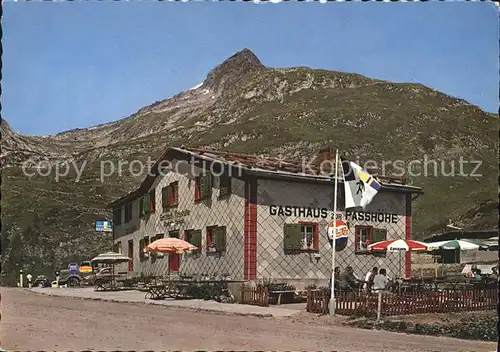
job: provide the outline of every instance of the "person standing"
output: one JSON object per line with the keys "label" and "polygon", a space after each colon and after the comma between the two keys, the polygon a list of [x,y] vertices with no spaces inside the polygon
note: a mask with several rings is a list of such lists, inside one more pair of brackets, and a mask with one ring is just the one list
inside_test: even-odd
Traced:
{"label": "person standing", "polygon": [[377,267],[373,267],[366,275],[365,278],[363,288],[366,292],[370,292],[373,284],[373,280],[374,278],[378,273],[378,269]]}

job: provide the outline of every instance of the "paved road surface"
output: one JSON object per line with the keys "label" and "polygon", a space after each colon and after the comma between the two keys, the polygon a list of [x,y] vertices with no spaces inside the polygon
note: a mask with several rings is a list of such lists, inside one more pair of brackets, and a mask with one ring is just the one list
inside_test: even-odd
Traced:
{"label": "paved road surface", "polygon": [[0,346],[7,350],[153,350],[194,350],[198,349],[215,350],[318,350],[359,352],[394,351],[401,352],[440,351],[453,352],[496,351],[496,344],[452,339],[406,335],[380,331],[359,330],[329,325],[322,325],[293,321],[289,318],[280,320],[240,316],[234,316],[197,312],[145,305],[81,300],[69,298],[44,296],[2,288]]}

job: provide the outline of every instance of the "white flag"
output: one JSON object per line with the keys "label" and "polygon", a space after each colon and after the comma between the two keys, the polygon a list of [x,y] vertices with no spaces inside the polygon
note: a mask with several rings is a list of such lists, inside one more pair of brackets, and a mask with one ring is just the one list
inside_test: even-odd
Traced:
{"label": "white flag", "polygon": [[358,165],[348,160],[341,158],[344,178],[345,196],[345,209],[360,207],[364,209],[373,199],[380,189],[381,187],[380,183],[374,177],[364,170]]}

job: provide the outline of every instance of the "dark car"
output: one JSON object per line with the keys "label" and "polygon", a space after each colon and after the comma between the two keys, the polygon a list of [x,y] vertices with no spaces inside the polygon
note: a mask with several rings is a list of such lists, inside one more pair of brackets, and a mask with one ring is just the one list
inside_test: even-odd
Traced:
{"label": "dark car", "polygon": [[38,275],[35,279],[33,283],[33,287],[41,287],[45,288],[47,287],[51,287],[51,283],[49,279],[46,276],[42,275]]}

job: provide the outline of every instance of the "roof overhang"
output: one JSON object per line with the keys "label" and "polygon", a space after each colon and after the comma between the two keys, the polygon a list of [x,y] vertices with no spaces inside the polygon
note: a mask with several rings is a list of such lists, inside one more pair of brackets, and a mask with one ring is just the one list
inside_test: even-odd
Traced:
{"label": "roof overhang", "polygon": [[[159,168],[164,160],[174,159],[183,160],[190,157],[190,161],[199,162],[219,163],[227,167],[233,167],[232,175],[237,178],[244,179],[251,177],[263,179],[271,179],[284,182],[295,182],[321,184],[333,184],[335,178],[331,176],[289,172],[278,170],[268,170],[227,161],[218,159],[183,148],[171,147],[164,152],[151,168],[151,171],[141,184],[138,189],[108,204],[107,208],[112,208],[118,205],[132,201],[140,197],[149,190],[150,187],[154,184],[155,180],[159,174]],[[416,194],[423,194],[422,188],[408,185],[388,183],[381,182],[382,187],[381,191],[387,191]],[[343,184],[343,179],[338,180]]]}

